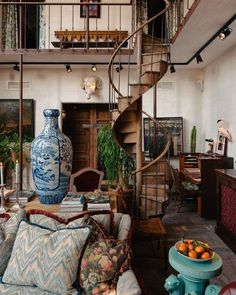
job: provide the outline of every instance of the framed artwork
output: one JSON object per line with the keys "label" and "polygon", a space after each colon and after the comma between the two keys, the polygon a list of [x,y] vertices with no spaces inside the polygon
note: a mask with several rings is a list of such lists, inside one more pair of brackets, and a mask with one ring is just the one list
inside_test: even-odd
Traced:
{"label": "framed artwork", "polygon": [[223,136],[219,131],[217,135],[216,149],[215,153],[223,156],[226,154],[227,144],[227,138]]}
{"label": "framed artwork", "polygon": [[[0,133],[5,132],[8,136],[12,136],[14,133],[18,133],[19,131],[19,100],[17,99],[0,99]],[[22,125],[23,133],[23,137],[32,140],[34,137],[35,130],[34,129],[34,100],[32,99],[23,99],[23,127]]]}
{"label": "framed artwork", "polygon": [[[94,18],[99,18],[100,16],[100,5],[92,4],[88,6],[89,13],[89,17]],[[82,18],[86,17],[86,6],[88,5],[80,5],[80,17]],[[100,0],[80,0],[80,2],[100,2]]]}
{"label": "framed artwork", "polygon": [[[162,152],[166,144],[166,139],[164,134],[162,128],[155,127],[156,124],[149,118],[144,118],[143,127],[144,125],[144,148],[145,156],[150,158],[154,158]],[[181,151],[183,153],[183,117],[160,117],[155,119],[159,122],[158,123],[170,132],[171,136],[170,157],[177,157]]]}

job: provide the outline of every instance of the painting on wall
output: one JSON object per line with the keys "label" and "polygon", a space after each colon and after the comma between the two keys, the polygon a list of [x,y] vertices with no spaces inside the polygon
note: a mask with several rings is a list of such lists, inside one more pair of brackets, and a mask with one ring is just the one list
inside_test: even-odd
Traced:
{"label": "painting on wall", "polygon": [[[19,133],[19,100],[17,99],[0,99],[0,133],[6,132],[7,136],[11,136],[15,133]],[[22,113],[23,120],[22,127],[23,133],[23,137],[27,139],[31,139],[31,141],[34,137],[34,100],[32,99],[24,99],[23,102],[23,115]]]}
{"label": "painting on wall", "polygon": [[[100,5],[94,4],[92,4],[88,6],[88,13],[90,18],[100,18]],[[84,18],[85,16],[86,18],[86,5],[80,5],[80,17]],[[93,2],[97,3],[101,1],[99,0],[80,0],[80,2]]]}
{"label": "painting on wall", "polygon": [[166,138],[164,133],[163,128],[168,131],[171,135],[171,139],[170,154],[171,157],[177,157],[181,151],[183,153],[183,117],[160,117],[156,118],[157,122],[164,128],[155,127],[154,122],[149,118],[144,118],[144,146],[145,156],[149,158],[154,158],[162,152],[165,147],[166,143]]}

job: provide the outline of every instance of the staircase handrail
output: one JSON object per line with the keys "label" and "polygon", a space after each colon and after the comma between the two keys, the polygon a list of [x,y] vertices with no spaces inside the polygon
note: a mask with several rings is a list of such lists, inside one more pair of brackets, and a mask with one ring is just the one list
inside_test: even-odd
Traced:
{"label": "staircase handrail", "polygon": [[164,9],[154,16],[148,20],[132,33],[124,40],[119,45],[116,49],[111,57],[108,67],[108,70],[109,82],[112,87],[119,97],[124,97],[120,91],[117,88],[113,82],[112,77],[112,65],[115,58],[117,54],[124,44],[130,40],[130,39],[147,25],[154,20],[163,14],[168,10],[171,5],[171,2],[168,0],[163,0],[166,2],[166,6],[165,9]]}

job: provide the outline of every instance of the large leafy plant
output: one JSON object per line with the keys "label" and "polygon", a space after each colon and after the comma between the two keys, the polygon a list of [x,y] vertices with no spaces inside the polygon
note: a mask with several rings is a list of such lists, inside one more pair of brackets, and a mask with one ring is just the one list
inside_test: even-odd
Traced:
{"label": "large leafy plant", "polygon": [[132,183],[132,177],[131,173],[135,168],[135,163],[133,159],[121,148],[118,145],[114,139],[111,127],[107,125],[100,128],[97,137],[97,142],[99,158],[100,161],[105,170],[105,174],[107,178],[110,182],[116,181],[118,183],[123,186],[127,186]]}

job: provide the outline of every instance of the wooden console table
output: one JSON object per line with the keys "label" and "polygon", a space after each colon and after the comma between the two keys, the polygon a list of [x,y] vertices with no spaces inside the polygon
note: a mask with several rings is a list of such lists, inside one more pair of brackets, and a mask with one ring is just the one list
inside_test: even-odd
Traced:
{"label": "wooden console table", "polygon": [[226,244],[236,253],[236,169],[216,169],[217,185],[217,220],[216,227],[215,231]]}
{"label": "wooden console table", "polygon": [[[38,198],[38,197],[35,196],[32,200],[27,203],[23,203],[22,205],[24,205],[24,208],[26,211],[27,212],[32,209],[36,209],[43,210],[47,211],[51,213],[57,213],[61,212],[60,206],[60,202],[59,204],[41,204]],[[117,195],[116,191],[107,191],[109,192],[104,192],[104,195],[109,195],[110,197],[111,204],[111,208],[113,212],[117,212]],[[5,204],[9,207],[10,207],[10,204],[9,203]],[[77,212],[72,212],[75,213]],[[11,205],[13,205],[12,203]],[[64,211],[63,213],[65,213]]]}

